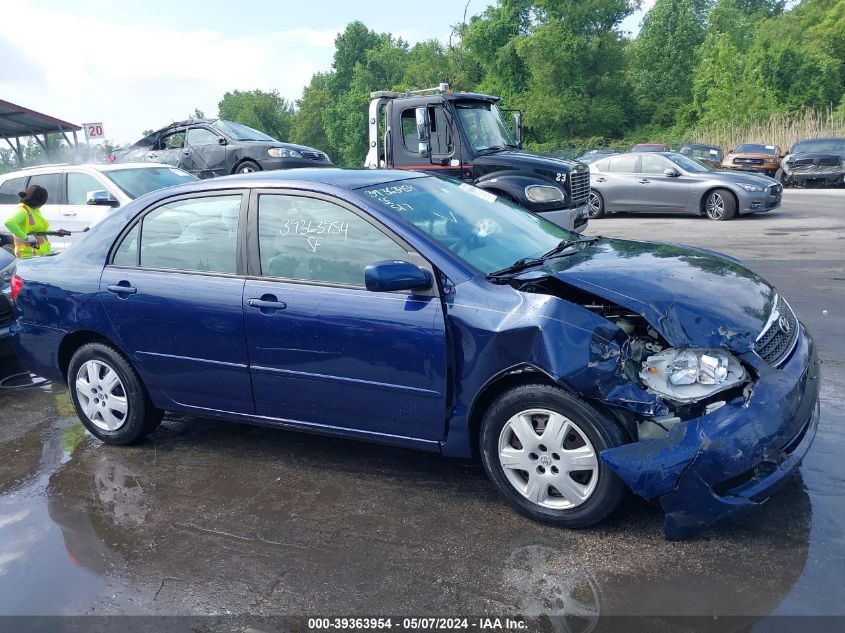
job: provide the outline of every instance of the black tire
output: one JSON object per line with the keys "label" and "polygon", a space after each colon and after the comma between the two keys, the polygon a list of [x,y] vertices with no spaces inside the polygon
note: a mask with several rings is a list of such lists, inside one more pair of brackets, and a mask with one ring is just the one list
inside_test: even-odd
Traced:
{"label": "black tire", "polygon": [[233,173],[238,174],[256,172],[262,170],[260,166],[257,162],[250,160],[244,160],[236,167]]}
{"label": "black tire", "polygon": [[709,219],[719,221],[726,221],[731,219],[737,214],[737,203],[734,195],[730,190],[721,188],[710,191],[706,194],[702,202],[702,206],[705,216]]}
{"label": "black tire", "polygon": [[[560,388],[541,384],[530,384],[511,389],[499,396],[487,410],[482,421],[480,443],[482,461],[488,476],[502,495],[522,513],[532,519],[560,527],[579,528],[596,524],[608,517],[619,505],[627,490],[622,481],[597,458],[602,450],[626,443],[625,436],[619,426],[583,401]],[[502,434],[509,421],[520,413],[536,409],[544,409],[564,416],[581,434],[576,438],[580,442],[589,441],[596,457],[597,470],[589,475],[587,486],[592,485],[592,490],[579,505],[564,508],[548,507],[530,500],[517,489],[506,474],[499,457],[499,442],[508,436]],[[537,472],[545,486],[543,495],[548,497],[546,504],[565,502],[565,498],[554,486],[553,477],[563,477],[552,473],[554,464],[565,463],[558,461],[542,462],[545,455],[550,460],[561,450],[566,450],[566,442],[571,440],[570,430],[562,438],[561,449],[543,444],[543,436],[538,435],[539,447],[526,456],[536,455]],[[530,485],[527,472],[516,468],[509,470],[516,479],[525,476],[528,489]],[[542,463],[550,464],[548,470],[539,475]],[[585,471],[572,471],[577,475],[584,475]],[[582,485],[572,474],[568,474],[573,480]],[[521,446],[520,452],[529,447]]]}
{"label": "black tire", "polygon": [[605,206],[603,197],[597,190],[591,190],[588,200],[589,209],[588,212],[588,217],[592,219],[602,218],[605,214]]}
{"label": "black tire", "polygon": [[[92,435],[109,444],[125,445],[135,443],[151,433],[160,425],[163,415],[162,411],[154,407],[138,374],[118,351],[107,345],[100,343],[88,343],[79,348],[72,357],[68,369],[68,384],[69,394],[79,417],[85,427]],[[119,397],[121,392],[128,406],[119,426],[113,429],[103,429],[95,418],[89,415],[78,393],[79,382],[86,378],[79,373],[89,361],[113,371],[119,379],[120,383],[111,397]],[[106,407],[98,397],[92,380],[91,402]],[[94,415],[103,415],[98,408]],[[113,410],[109,416],[115,418]],[[104,418],[98,421],[104,424]]]}

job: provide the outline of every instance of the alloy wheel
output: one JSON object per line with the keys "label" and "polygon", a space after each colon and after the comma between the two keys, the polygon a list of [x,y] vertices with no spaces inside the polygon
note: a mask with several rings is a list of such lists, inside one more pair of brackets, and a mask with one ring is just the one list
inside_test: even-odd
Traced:
{"label": "alloy wheel", "polygon": [[567,509],[579,506],[588,500],[596,488],[599,476],[599,463],[596,451],[586,434],[576,423],[559,413],[546,409],[532,409],[518,412],[506,422],[499,436],[498,449],[499,462],[509,483],[524,497],[541,507],[553,509]]}
{"label": "alloy wheel", "polygon": [[127,395],[123,383],[115,370],[101,360],[88,360],[78,370],[75,382],[75,387],[80,406],[90,422],[100,429],[107,431],[115,431],[121,428],[128,418],[129,406]]}
{"label": "alloy wheel", "polygon": [[598,196],[595,192],[590,192],[588,199],[588,217],[593,218],[597,217],[601,212],[601,202]]}
{"label": "alloy wheel", "polygon": [[713,192],[707,199],[705,206],[705,208],[707,215],[710,219],[717,220],[721,219],[725,212],[725,201],[722,195],[717,192]]}

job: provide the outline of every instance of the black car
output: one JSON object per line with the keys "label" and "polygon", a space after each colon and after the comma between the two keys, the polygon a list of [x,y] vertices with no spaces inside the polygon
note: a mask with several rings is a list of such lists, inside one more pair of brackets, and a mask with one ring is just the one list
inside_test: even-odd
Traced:
{"label": "black car", "polygon": [[325,153],[310,147],[281,142],[257,130],[236,122],[220,119],[194,119],[172,124],[145,137],[126,149],[116,152],[109,157],[110,162],[153,162],[170,164],[203,178],[239,173],[302,167],[327,167],[333,164]]}
{"label": "black car", "polygon": [[723,149],[717,146],[693,143],[686,143],[680,148],[679,153],[690,157],[705,165],[714,169],[719,169],[724,158],[724,154]]}
{"label": "black car", "polygon": [[17,260],[9,251],[4,248],[0,248],[0,358],[13,353],[9,339],[10,327],[14,320],[14,314],[9,299],[9,289],[12,278],[16,271]]}
{"label": "black car", "polygon": [[796,186],[821,185],[831,186],[845,183],[845,138],[818,138],[799,141],[793,145],[789,152],[784,158],[778,171],[776,177],[785,187]]}

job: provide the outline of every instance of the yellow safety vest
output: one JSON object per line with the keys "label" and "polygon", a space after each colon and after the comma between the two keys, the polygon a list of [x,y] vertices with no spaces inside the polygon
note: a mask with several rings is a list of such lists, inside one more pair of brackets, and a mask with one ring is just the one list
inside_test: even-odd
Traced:
{"label": "yellow safety vest", "polygon": [[[23,241],[15,234],[14,245],[15,255],[20,259],[25,259],[37,256],[47,255],[52,252],[50,243],[46,236],[38,236],[37,245],[33,246]],[[27,235],[39,232],[45,232],[49,230],[49,223],[44,219],[39,210],[31,207],[23,203],[20,203],[20,209],[26,216],[26,233]]]}

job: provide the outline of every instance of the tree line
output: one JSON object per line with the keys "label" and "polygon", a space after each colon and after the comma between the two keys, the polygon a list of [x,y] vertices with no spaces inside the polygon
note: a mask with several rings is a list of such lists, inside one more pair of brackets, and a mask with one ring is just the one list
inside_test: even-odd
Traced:
{"label": "tree line", "polygon": [[523,111],[528,146],[546,150],[607,144],[614,140],[666,142],[691,136],[694,131],[728,125],[742,126],[811,109],[845,114],[845,0],[805,0],[789,5],[783,0],[657,0],[634,38],[620,31],[620,23],[638,8],[637,0],[502,0],[455,27],[449,42],[426,40],[411,46],[403,39],[371,30],[361,21],[352,22],[336,38],[332,70],[315,74],[296,103],[259,91],[226,93],[220,104],[220,117],[235,119],[280,138],[323,149],[340,165],[361,166],[366,152],[367,112],[370,91],[417,89],[448,82],[454,89],[501,95],[505,107]]}

